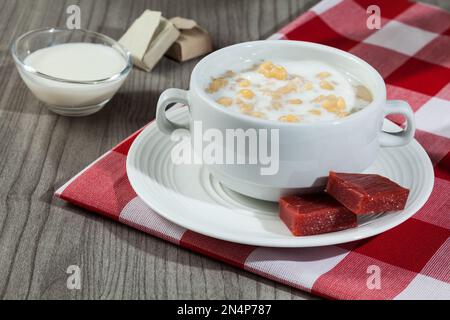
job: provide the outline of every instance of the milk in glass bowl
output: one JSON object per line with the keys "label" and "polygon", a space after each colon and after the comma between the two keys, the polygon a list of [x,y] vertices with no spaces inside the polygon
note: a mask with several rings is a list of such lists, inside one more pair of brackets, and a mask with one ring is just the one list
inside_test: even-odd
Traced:
{"label": "milk in glass bowl", "polygon": [[110,100],[121,86],[132,69],[132,60],[129,52],[113,39],[101,34],[80,29],[72,30],[66,29],[48,28],[29,32],[19,37],[14,43],[11,49],[12,54],[21,77],[31,91],[40,101],[44,102],[51,111],[65,116],[83,116],[97,112]]}

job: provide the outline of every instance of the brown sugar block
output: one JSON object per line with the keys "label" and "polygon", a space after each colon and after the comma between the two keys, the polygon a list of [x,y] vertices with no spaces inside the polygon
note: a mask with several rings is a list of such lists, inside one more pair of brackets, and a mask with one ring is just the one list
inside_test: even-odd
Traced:
{"label": "brown sugar block", "polygon": [[330,172],[326,190],[333,197],[343,205],[356,214],[362,214],[381,213],[391,211],[396,211],[404,209],[408,196],[409,190],[386,178],[375,174],[362,174],[342,173]]}
{"label": "brown sugar block", "polygon": [[129,50],[133,59],[134,65],[146,71],[151,71],[175,41],[179,38],[180,32],[170,21],[161,16],[161,12],[147,10],[137,19],[136,19],[119,41],[119,43]]}
{"label": "brown sugar block", "polygon": [[201,27],[193,20],[177,17],[174,18],[170,19],[170,22],[179,30],[180,34],[177,40],[172,45],[166,53],[166,56],[181,62],[188,60],[210,53],[213,49],[211,37],[205,29]]}
{"label": "brown sugar block", "polygon": [[356,215],[325,193],[318,193],[318,194],[295,196],[290,196],[282,197],[279,202],[280,210],[279,214],[281,219],[295,236],[304,236],[320,234],[357,227],[357,219]]}

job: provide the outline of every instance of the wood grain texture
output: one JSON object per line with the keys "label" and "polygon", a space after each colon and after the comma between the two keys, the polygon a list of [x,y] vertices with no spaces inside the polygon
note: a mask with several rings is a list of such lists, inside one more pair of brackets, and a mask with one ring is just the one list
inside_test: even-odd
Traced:
{"label": "wood grain texture", "polygon": [[[187,88],[190,73],[198,59],[181,64],[164,58],[151,74],[135,70],[112,101],[100,113],[84,118],[61,117],[51,113],[33,97],[19,77],[9,53],[9,48],[13,40],[23,33],[32,29],[50,26],[64,26],[67,16],[65,12],[70,3],[81,6],[82,27],[104,33],[117,39],[137,16],[145,9],[161,10],[166,17],[181,16],[195,19],[212,34],[216,48],[239,42],[265,38],[318,1],[290,0],[177,0],[166,1],[90,0],[72,1],[50,0],[0,0],[0,108],[0,298],[7,299],[274,299],[297,299],[314,298],[307,294],[198,255],[53,198],[55,189],[116,144],[152,119],[159,94],[168,87]],[[82,290],[68,290],[66,286],[68,265],[79,265],[82,271]],[[449,9],[448,0],[431,1]]]}

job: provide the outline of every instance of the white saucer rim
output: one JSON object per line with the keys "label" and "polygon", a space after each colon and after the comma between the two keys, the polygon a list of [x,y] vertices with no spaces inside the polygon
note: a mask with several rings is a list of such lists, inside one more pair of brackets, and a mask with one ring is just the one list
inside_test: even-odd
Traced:
{"label": "white saucer rim", "polygon": [[[164,204],[160,203],[157,199],[152,199],[155,201],[150,202],[140,186],[138,177],[136,175],[136,168],[133,167],[133,161],[136,151],[145,140],[146,136],[153,130],[158,130],[154,121],[139,134],[133,142],[129,150],[126,163],[126,169],[129,181],[136,194],[151,208],[158,214],[170,221],[189,230],[214,238],[226,241],[248,245],[268,247],[290,248],[311,247],[316,247],[341,244],[364,239],[377,235],[393,228],[399,225],[414,215],[426,202],[430,196],[434,185],[434,170],[430,159],[421,145],[414,139],[411,143],[416,145],[414,149],[419,153],[426,173],[432,173],[427,181],[427,185],[423,185],[423,194],[419,201],[416,201],[413,206],[409,208],[408,212],[402,215],[398,215],[390,222],[374,228],[373,224],[358,227],[350,230],[360,234],[350,238],[348,233],[335,232],[322,235],[299,237],[292,236],[292,240],[287,242],[285,238],[265,240],[265,239],[252,240],[243,238],[237,241],[233,235],[221,234],[213,234],[199,227],[187,219],[183,221],[177,220],[165,212]],[[186,108],[181,108],[176,110],[170,111],[171,116],[177,117],[178,115],[186,112]],[[392,126],[399,127],[387,119],[384,119]],[[330,235],[333,235],[334,240],[330,240]],[[320,237],[326,235],[328,237]]]}

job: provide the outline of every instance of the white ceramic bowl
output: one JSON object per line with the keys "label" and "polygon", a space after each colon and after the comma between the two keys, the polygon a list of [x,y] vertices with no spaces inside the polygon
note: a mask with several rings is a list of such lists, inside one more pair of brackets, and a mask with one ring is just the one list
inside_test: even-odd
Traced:
{"label": "white ceramic bowl", "polygon": [[[81,29],[47,28],[31,31],[19,37],[12,45],[11,52],[21,77],[28,87],[39,100],[46,104],[51,111],[65,116],[85,116],[99,111],[113,96],[121,86],[132,69],[132,61],[130,53],[116,41],[102,34]],[[113,48],[123,57],[126,62],[124,69],[108,78],[88,81],[76,81],[54,77],[38,71],[25,63],[25,58],[37,50],[60,44],[81,42],[99,44]]]}
{"label": "white ceramic bowl", "polygon": [[[373,67],[356,56],[334,48],[309,42],[268,40],[237,44],[214,52],[200,61],[192,72],[189,91],[170,89],[164,92],[159,99],[157,111],[157,122],[160,130],[168,134],[179,128],[192,129],[196,122],[201,123],[204,131],[211,129],[219,130],[226,137],[226,129],[265,129],[279,131],[279,171],[272,175],[261,175],[261,163],[251,165],[249,160],[242,164],[208,164],[207,168],[220,182],[231,189],[248,196],[263,200],[276,201],[283,195],[313,191],[324,186],[329,171],[348,172],[361,172],[368,168],[376,159],[381,147],[391,147],[405,145],[412,140],[415,128],[413,111],[405,101],[386,101],[386,88],[383,79]],[[212,77],[226,70],[241,70],[263,60],[272,59],[317,60],[330,64],[344,73],[348,73],[360,80],[372,92],[373,102],[362,110],[337,120],[308,123],[285,123],[255,118],[230,111],[213,101],[205,90]],[[168,106],[177,102],[189,105],[190,127],[183,126],[167,119],[165,111]],[[382,124],[385,116],[392,113],[405,115],[407,122],[407,128],[401,132],[389,133],[382,130]],[[248,160],[251,156],[246,149],[244,156]],[[230,152],[223,144],[222,153]],[[272,150],[270,140],[267,149]],[[236,147],[233,152],[238,153]]]}

